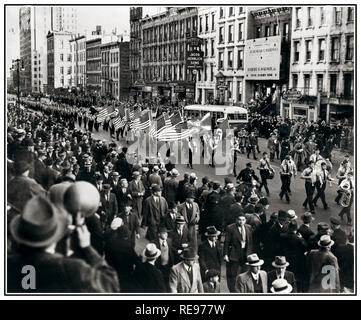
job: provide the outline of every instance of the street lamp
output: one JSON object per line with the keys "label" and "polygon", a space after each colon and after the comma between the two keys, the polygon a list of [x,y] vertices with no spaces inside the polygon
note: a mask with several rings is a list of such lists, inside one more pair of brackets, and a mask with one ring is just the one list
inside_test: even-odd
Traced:
{"label": "street lamp", "polygon": [[[12,61],[14,66],[14,62],[16,64],[17,78],[17,104],[20,105],[20,62],[21,64],[21,71],[25,71],[24,64],[23,60],[20,59],[16,59]],[[14,70],[13,67],[9,69],[12,70]]]}

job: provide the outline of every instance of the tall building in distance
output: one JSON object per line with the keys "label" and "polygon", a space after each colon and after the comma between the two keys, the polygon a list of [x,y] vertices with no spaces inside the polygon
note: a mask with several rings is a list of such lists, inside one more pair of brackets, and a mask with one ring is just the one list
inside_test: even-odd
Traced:
{"label": "tall building in distance", "polygon": [[78,17],[77,16],[77,8],[72,6],[65,6],[63,7],[51,7],[50,17],[52,30],[61,31],[65,31],[70,32],[76,34],[77,32]]}
{"label": "tall building in distance", "polygon": [[142,35],[141,28],[141,21],[143,13],[143,7],[131,7],[130,10],[130,80],[133,87],[133,91],[136,92],[135,84],[138,83],[141,78],[142,73],[141,68],[141,52],[142,54],[141,45],[141,39]]}
{"label": "tall building in distance", "polygon": [[316,121],[317,119],[332,120],[348,119],[352,122],[354,114],[354,28],[355,16],[354,7],[337,7],[329,6],[307,7],[294,7],[292,22],[292,37],[291,58],[289,80],[291,88],[300,93],[301,98],[294,101],[283,99],[283,107],[281,111],[282,116],[295,118],[302,117]]}

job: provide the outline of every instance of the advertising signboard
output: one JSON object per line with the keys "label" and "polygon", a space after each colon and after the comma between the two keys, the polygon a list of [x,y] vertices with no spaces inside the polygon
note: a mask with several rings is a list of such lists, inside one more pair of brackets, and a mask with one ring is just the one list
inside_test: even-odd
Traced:
{"label": "advertising signboard", "polygon": [[280,74],[281,52],[281,36],[274,36],[272,37],[262,38],[247,40],[245,46],[245,56],[244,60],[245,64],[245,76],[246,80],[279,80]]}
{"label": "advertising signboard", "polygon": [[198,38],[192,38],[187,41],[186,63],[186,65],[187,69],[192,70],[202,70],[203,68],[203,57],[204,55],[202,51],[201,52],[201,47],[202,39]]}

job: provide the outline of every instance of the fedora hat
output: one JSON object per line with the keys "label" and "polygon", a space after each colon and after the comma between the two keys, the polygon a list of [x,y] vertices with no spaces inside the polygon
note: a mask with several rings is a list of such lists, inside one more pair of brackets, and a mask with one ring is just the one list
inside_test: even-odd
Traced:
{"label": "fedora hat", "polygon": [[27,202],[21,215],[14,217],[9,226],[11,234],[16,242],[30,247],[39,248],[46,247],[54,243],[57,243],[64,235],[66,227],[66,221],[59,212],[56,206],[51,203],[51,201],[41,196],[35,196]]}
{"label": "fedora hat", "polygon": [[288,213],[288,218],[292,220],[295,219],[297,219],[298,218],[294,210],[290,209],[289,211],[288,209],[287,215]]}
{"label": "fedora hat", "polygon": [[136,177],[140,175],[140,172],[138,171],[134,171],[132,174],[133,177]]}
{"label": "fedora hat", "polygon": [[276,256],[274,261],[272,262],[272,266],[276,268],[285,267],[289,266],[289,264],[286,260],[285,256]]}
{"label": "fedora hat", "polygon": [[318,242],[318,245],[321,247],[328,247],[333,246],[334,242],[329,235],[323,235]]}
{"label": "fedora hat", "polygon": [[235,188],[233,183],[227,183],[226,187],[225,188],[227,191],[230,190],[236,189]]}
{"label": "fedora hat", "polygon": [[111,188],[110,184],[103,184],[103,190],[110,190]]}
{"label": "fedora hat", "polygon": [[251,204],[255,204],[259,201],[259,197],[256,195],[252,195],[248,200],[249,203]]}
{"label": "fedora hat", "polygon": [[146,247],[143,251],[143,256],[148,260],[154,260],[158,258],[161,254],[161,250],[158,249],[154,243],[150,243],[146,245]]}
{"label": "fedora hat", "polygon": [[257,254],[252,254],[247,256],[247,260],[246,265],[253,266],[260,266],[264,264],[264,260],[260,259],[259,258]]}
{"label": "fedora hat", "polygon": [[186,222],[184,217],[182,216],[178,216],[175,221],[176,224],[185,224]]}
{"label": "fedora hat", "polygon": [[156,192],[160,192],[161,190],[160,186],[158,184],[154,184],[151,186],[151,190],[154,194]]}
{"label": "fedora hat", "polygon": [[304,223],[309,223],[315,219],[310,212],[306,212],[301,216],[301,220],[302,219]]}
{"label": "fedora hat", "polygon": [[212,278],[212,277],[219,276],[220,278],[220,274],[219,270],[213,269],[213,268],[209,270],[206,274],[206,279],[208,280]]}
{"label": "fedora hat", "polygon": [[274,293],[288,293],[292,292],[293,288],[285,279],[277,279],[272,282],[271,292]]}
{"label": "fedora hat", "polygon": [[184,249],[181,255],[180,254],[181,259],[186,260],[194,260],[198,258],[198,256],[195,251],[194,249],[189,247],[189,248]]}
{"label": "fedora hat", "polygon": [[179,173],[177,169],[173,168],[170,173],[172,177],[173,176],[174,177],[179,176]]}
{"label": "fedora hat", "polygon": [[208,228],[207,226],[207,231],[205,232],[205,236],[208,237],[218,236],[222,233],[221,232],[217,230],[215,226],[209,226]]}

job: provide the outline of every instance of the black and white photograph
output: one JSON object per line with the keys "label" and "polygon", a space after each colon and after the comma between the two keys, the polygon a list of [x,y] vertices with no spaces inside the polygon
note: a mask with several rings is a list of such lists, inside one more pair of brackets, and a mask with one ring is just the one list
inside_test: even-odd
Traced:
{"label": "black and white photograph", "polygon": [[357,205],[356,182],[356,45],[355,36],[357,9],[355,4],[253,4],[217,3],[170,6],[166,4],[49,4],[4,4],[4,193],[4,295],[9,297],[59,295],[154,296],[203,299],[220,296],[240,299],[244,296],[271,298],[277,296],[353,296],[357,294],[356,271]]}

